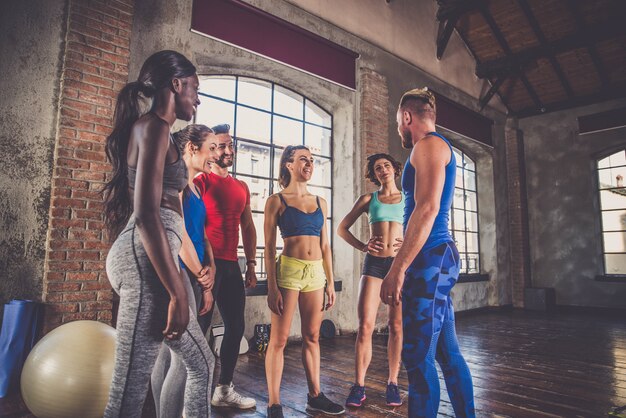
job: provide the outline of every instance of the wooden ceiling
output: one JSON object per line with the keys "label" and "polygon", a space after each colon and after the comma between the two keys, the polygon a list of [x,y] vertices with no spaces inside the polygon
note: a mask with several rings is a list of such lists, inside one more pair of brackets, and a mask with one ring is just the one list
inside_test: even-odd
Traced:
{"label": "wooden ceiling", "polygon": [[456,30],[467,45],[476,60],[476,76],[490,81],[490,87],[479,100],[482,108],[497,94],[513,116],[524,117],[603,101],[626,96],[626,0],[438,0],[439,33],[437,40],[437,56],[442,57],[452,31]]}

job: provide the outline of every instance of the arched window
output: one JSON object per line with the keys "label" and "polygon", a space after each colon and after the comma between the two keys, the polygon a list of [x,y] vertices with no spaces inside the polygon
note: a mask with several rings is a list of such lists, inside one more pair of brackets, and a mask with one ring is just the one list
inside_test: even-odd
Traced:
{"label": "arched window", "polygon": [[475,162],[459,149],[453,148],[455,154],[457,166],[454,197],[452,205],[452,213],[450,219],[450,228],[459,251],[461,259],[461,274],[480,274],[480,262],[478,218],[477,193],[476,168]]}
{"label": "arched window", "polygon": [[624,183],[626,175],[626,151],[622,150],[597,161],[598,184],[601,215],[603,245],[604,267],[605,274],[626,274],[626,189]]}
{"label": "arched window", "polygon": [[[332,223],[332,116],[307,98],[293,91],[268,81],[240,76],[200,76],[200,104],[196,117],[196,122],[211,126],[224,123],[230,123],[237,153],[232,170],[232,175],[246,182],[250,190],[252,211],[257,234],[257,269],[259,276],[265,278],[265,272],[263,255],[264,245],[263,212],[267,197],[279,191],[277,181],[280,158],[286,145],[304,144],[310,148],[315,160],[314,174],[309,185],[309,191],[326,199],[329,207],[329,219]],[[283,244],[279,234],[277,240],[278,250],[282,249]],[[243,256],[243,248],[240,244],[240,255]]]}

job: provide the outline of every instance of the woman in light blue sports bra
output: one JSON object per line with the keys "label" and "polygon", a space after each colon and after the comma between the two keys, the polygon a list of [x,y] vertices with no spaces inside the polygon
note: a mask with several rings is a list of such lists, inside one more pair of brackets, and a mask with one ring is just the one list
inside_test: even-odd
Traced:
{"label": "woman in light blue sports bra", "polygon": [[[360,283],[358,302],[358,310],[359,326],[355,350],[355,382],[346,401],[346,405],[352,407],[360,407],[365,399],[365,375],[372,356],[372,336],[376,321],[376,316],[380,302],[379,294],[382,282],[402,241],[403,231],[404,196],[395,183],[401,172],[401,164],[389,155],[380,153],[369,156],[366,168],[366,177],[379,188],[376,192],[361,195],[351,210],[340,223],[337,230],[338,235],[359,251],[366,252]],[[402,404],[397,384],[401,358],[402,340],[402,316],[401,305],[388,307],[389,321],[388,357],[389,363],[389,374],[386,397],[388,406],[398,406]],[[368,214],[370,229],[370,238],[365,244],[348,230],[364,212]]]}

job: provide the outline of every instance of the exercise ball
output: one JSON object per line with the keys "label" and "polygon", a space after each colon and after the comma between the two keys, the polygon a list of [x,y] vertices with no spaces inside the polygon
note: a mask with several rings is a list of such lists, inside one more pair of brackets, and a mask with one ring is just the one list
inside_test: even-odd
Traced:
{"label": "exercise ball", "polygon": [[34,347],[26,360],[21,377],[21,392],[25,404],[36,417],[43,418],[79,417],[84,418],[103,416],[107,401],[113,373],[116,337],[114,328],[97,321],[80,320],[62,325],[45,335]]}

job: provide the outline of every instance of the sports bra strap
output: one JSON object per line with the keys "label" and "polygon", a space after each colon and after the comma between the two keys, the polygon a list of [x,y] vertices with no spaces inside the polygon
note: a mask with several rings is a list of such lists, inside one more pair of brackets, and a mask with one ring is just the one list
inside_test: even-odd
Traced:
{"label": "sports bra strap", "polygon": [[286,202],[286,201],[282,195],[282,193],[277,193],[280,199],[285,206],[285,207],[289,207],[289,206]]}
{"label": "sports bra strap", "polygon": [[322,209],[321,208],[319,198],[319,196],[316,196],[316,199],[318,208]]}

